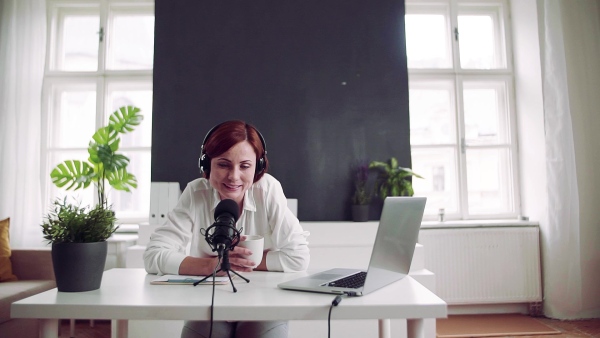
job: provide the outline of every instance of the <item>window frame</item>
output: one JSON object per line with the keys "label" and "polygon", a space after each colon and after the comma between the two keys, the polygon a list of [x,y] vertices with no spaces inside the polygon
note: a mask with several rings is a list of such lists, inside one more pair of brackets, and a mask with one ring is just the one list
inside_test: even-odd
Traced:
{"label": "window frame", "polygon": [[[112,84],[121,82],[140,83],[139,88],[133,90],[153,90],[153,67],[147,69],[121,70],[107,69],[106,65],[107,52],[110,47],[110,21],[114,16],[111,11],[121,14],[126,13],[145,15],[150,14],[154,15],[154,0],[47,0],[47,16],[48,22],[45,71],[42,92],[41,172],[42,207],[46,210],[55,197],[51,193],[55,188],[49,176],[54,165],[49,163],[49,159],[56,153],[67,151],[87,151],[87,147],[56,147],[51,141],[54,113],[60,104],[56,99],[57,93],[63,88],[75,87],[80,84],[87,84],[95,86],[95,108],[94,131],[106,124],[112,111],[108,111],[109,97],[109,88]],[[63,28],[65,15],[88,13],[99,16],[100,22],[99,32],[103,38],[98,37],[98,62],[96,71],[82,71],[60,70],[57,50],[64,44],[61,32]],[[141,211],[133,216],[125,217],[118,217],[121,223],[140,223],[148,220],[148,211]],[[151,155],[151,144],[147,146],[121,147],[120,152],[145,152]],[[97,203],[96,187],[89,187],[84,191],[93,190],[94,203]],[[151,181],[147,181],[148,191]],[[131,192],[136,194],[137,189]],[[138,190],[140,182],[138,177]]]}
{"label": "window frame", "polygon": [[[456,160],[455,164],[458,175],[458,209],[456,213],[449,213],[445,210],[444,220],[516,219],[520,213],[520,177],[518,161],[519,156],[516,119],[515,88],[514,69],[512,59],[512,42],[510,38],[510,7],[507,0],[406,0],[406,14],[427,14],[427,8],[435,8],[435,14],[440,14],[440,8],[448,7],[446,22],[450,24],[449,30],[452,50],[452,68],[408,68],[409,82],[409,90],[413,88],[411,84],[423,82],[447,81],[451,77],[454,87],[455,137],[455,144],[411,144],[411,149],[429,149],[455,147]],[[469,209],[468,201],[467,172],[467,149],[492,149],[494,148],[507,148],[509,153],[507,170],[512,177],[506,188],[511,199],[508,211],[486,214],[472,214]],[[463,85],[464,81],[502,82],[505,86],[508,136],[504,143],[491,145],[479,145],[467,144],[465,126],[464,90]],[[462,68],[460,62],[460,46],[455,34],[458,28],[459,6],[469,7],[469,13],[494,13],[500,21],[496,26],[499,41],[495,45],[504,43],[503,67],[491,69],[472,69]],[[428,211],[424,217],[424,221],[434,221],[439,219],[439,213]],[[419,195],[417,190],[414,195]]]}

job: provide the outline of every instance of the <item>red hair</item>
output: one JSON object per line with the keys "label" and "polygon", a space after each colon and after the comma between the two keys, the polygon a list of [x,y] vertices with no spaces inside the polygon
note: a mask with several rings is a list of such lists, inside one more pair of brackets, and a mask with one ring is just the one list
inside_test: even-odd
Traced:
{"label": "red hair", "polygon": [[[237,144],[244,141],[248,141],[256,154],[256,163],[257,167],[261,158],[264,158],[264,163],[263,170],[255,175],[254,182],[256,182],[268,171],[268,161],[261,137],[257,129],[252,125],[240,120],[232,120],[221,123],[215,130],[213,130],[204,145],[204,153],[211,159],[219,156],[224,153]],[[203,172],[206,179],[210,179],[210,170]]]}

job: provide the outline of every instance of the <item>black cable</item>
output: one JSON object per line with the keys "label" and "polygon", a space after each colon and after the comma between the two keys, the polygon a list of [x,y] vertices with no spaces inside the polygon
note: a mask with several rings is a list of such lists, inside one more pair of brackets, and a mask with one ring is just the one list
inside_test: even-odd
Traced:
{"label": "black cable", "polygon": [[331,313],[334,306],[338,306],[341,301],[342,301],[342,297],[339,295],[335,297],[335,298],[332,302],[329,310],[328,321],[328,337],[330,337],[331,325],[330,320],[331,322]]}
{"label": "black cable", "polygon": [[212,291],[212,295],[210,313],[210,325],[209,338],[213,337],[212,336],[213,324],[214,304],[215,290],[216,280],[215,282],[216,276],[216,272],[221,262],[221,258],[220,254],[218,260],[217,264],[214,269],[212,274],[213,278]]}

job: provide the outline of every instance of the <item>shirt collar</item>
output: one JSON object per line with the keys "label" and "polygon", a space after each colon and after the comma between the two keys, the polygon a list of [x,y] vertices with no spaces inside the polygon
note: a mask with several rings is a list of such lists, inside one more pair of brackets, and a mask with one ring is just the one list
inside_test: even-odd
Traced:
{"label": "shirt collar", "polygon": [[[253,189],[252,185],[245,193],[243,206],[244,210],[249,210],[247,211],[255,212],[256,210],[256,203],[254,197],[255,196],[249,192]],[[213,215],[216,208],[220,201],[221,201],[220,196],[217,190],[211,187],[213,191],[211,213],[212,211]]]}

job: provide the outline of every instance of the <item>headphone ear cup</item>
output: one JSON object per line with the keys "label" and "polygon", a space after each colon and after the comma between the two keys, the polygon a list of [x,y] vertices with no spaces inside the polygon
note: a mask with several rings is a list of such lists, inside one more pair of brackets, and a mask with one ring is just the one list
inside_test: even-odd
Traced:
{"label": "headphone ear cup", "polygon": [[261,157],[257,163],[255,172],[255,176],[258,175],[264,171],[265,162],[264,157]]}
{"label": "headphone ear cup", "polygon": [[202,154],[199,160],[199,165],[200,173],[203,174],[208,175],[210,171],[210,159],[206,154]]}

